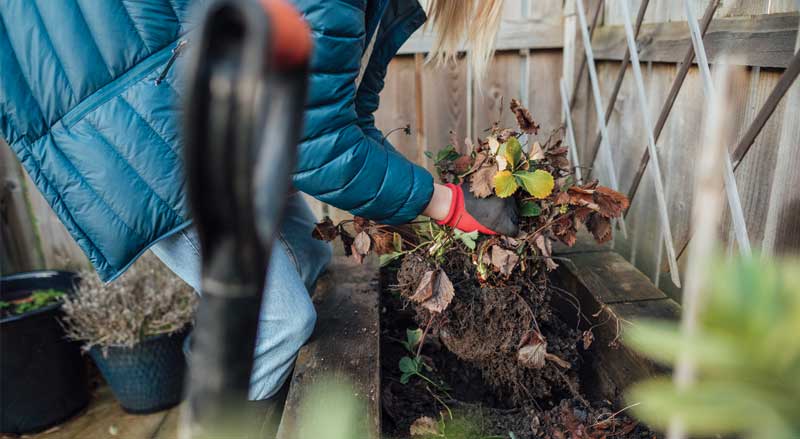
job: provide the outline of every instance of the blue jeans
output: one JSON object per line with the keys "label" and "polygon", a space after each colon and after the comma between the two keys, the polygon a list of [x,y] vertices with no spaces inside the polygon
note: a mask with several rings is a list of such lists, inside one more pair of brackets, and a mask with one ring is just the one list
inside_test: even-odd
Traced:
{"label": "blue jeans", "polygon": [[[330,244],[313,238],[311,234],[315,224],[315,217],[299,193],[289,196],[284,221],[273,248],[261,307],[249,396],[251,400],[267,399],[277,393],[291,372],[298,351],[311,335],[316,321],[316,313],[310,297],[317,278],[329,263],[332,253]],[[201,266],[200,248],[195,228],[187,228],[153,245],[151,249],[172,271],[196,290],[200,292]]]}

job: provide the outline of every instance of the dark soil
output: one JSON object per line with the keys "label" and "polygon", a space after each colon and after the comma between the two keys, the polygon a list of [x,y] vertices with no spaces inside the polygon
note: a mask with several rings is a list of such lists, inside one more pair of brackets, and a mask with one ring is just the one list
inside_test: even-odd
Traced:
{"label": "dark soil", "polygon": [[[510,280],[493,285],[478,283],[474,278],[474,268],[468,265],[469,261],[451,257],[444,267],[455,287],[456,294],[447,311],[433,317],[427,310],[413,306],[406,300],[428,267],[426,261],[411,256],[401,263],[382,269],[381,357],[383,424],[384,433],[390,438],[409,438],[411,423],[423,416],[444,421],[447,431],[459,431],[446,438],[554,438],[565,439],[588,438],[654,438],[654,434],[623,415],[609,417],[614,411],[608,402],[590,403],[582,395],[578,378],[581,366],[580,332],[564,323],[550,307],[550,298],[554,291],[546,274],[516,275]],[[447,383],[445,389],[436,388],[415,376],[404,386],[400,381],[399,360],[409,354],[399,341],[406,338],[406,330],[429,327],[421,353],[423,360],[430,368],[425,374],[435,382]],[[547,351],[570,364],[569,369],[549,361],[540,369],[525,368],[517,361],[517,354],[522,338],[532,331],[540,332],[547,341]]]}

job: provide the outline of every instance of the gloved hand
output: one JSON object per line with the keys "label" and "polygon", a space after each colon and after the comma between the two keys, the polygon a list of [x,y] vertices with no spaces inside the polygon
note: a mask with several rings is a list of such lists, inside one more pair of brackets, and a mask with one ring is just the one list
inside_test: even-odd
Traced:
{"label": "gloved hand", "polygon": [[478,231],[485,234],[493,235],[500,234],[515,237],[518,233],[518,222],[519,214],[515,200],[511,197],[503,199],[493,195],[486,198],[477,198],[469,191],[468,182],[459,186],[452,184],[445,184],[452,192],[452,197],[449,214],[442,220],[436,223],[453,227],[466,232]]}

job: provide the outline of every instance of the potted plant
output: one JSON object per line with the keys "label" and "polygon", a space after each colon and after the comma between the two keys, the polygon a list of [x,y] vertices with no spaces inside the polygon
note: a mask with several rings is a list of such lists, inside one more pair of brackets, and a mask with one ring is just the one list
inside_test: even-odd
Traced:
{"label": "potted plant", "polygon": [[124,409],[131,413],[149,413],[172,407],[181,401],[186,363],[183,354],[182,345],[189,329],[197,301],[196,295],[191,288],[178,278],[154,256],[148,252],[122,276],[110,284],[104,284],[95,273],[86,273],[75,295],[66,299],[64,305],[67,333],[70,338],[81,341]]}
{"label": "potted plant", "polygon": [[59,319],[63,316],[62,307],[63,298],[73,293],[76,273],[57,271],[36,271],[16,274],[0,278],[0,390],[0,432],[15,434],[31,433],[43,430],[62,422],[79,412],[87,406],[89,398],[85,366],[78,343],[67,340]]}

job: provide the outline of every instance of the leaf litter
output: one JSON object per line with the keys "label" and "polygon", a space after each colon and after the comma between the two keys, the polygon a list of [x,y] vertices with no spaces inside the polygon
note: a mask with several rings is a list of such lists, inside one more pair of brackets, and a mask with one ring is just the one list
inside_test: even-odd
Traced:
{"label": "leaf litter", "polygon": [[[592,181],[578,186],[558,129],[541,143],[533,139],[540,129],[529,111],[514,99],[509,107],[517,119],[519,132],[495,124],[485,138],[465,142],[464,154],[456,151],[455,134],[449,146],[435,155],[435,166],[442,182],[459,184],[465,180],[475,197],[513,197],[521,211],[520,234],[514,238],[468,234],[424,221],[405,228],[377,224],[359,217],[335,225],[327,218],[316,227],[314,237],[327,240],[341,238],[346,253],[361,261],[370,251],[388,256],[382,277],[390,310],[381,314],[386,337],[406,338],[410,326],[400,327],[397,320],[402,314],[420,335],[418,358],[408,358],[406,348],[400,347],[405,363],[424,365],[451,385],[446,394],[406,375],[404,384],[390,378],[397,373],[398,357],[382,353],[398,343],[383,342],[381,358],[384,369],[383,409],[394,427],[389,428],[395,436],[440,437],[451,406],[481,412],[475,416],[513,428],[514,438],[580,438],[653,437],[647,430],[624,416],[599,424],[591,419],[611,410],[607,402],[588,403],[580,390],[581,350],[588,350],[595,340],[592,331],[580,331],[559,317],[550,303],[556,292],[547,273],[558,266],[552,256],[552,242],[575,245],[579,227],[585,227],[599,243],[612,239],[612,221],[630,207],[626,196]],[[486,427],[497,435],[509,433]],[[526,133],[527,148],[520,143]]]}

